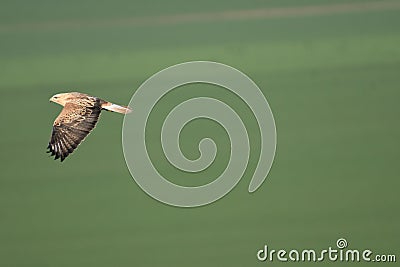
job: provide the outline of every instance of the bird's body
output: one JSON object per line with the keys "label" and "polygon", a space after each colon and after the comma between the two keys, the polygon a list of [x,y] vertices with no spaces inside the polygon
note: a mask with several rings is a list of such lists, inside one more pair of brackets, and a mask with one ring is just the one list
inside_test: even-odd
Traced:
{"label": "bird's body", "polygon": [[62,161],[77,148],[77,147],[94,128],[99,118],[102,109],[114,112],[125,114],[130,113],[131,109],[125,106],[120,106],[93,96],[76,92],[56,94],[49,100],[63,106],[64,108],[55,120],[53,124],[53,128],[52,133],[48,147],[49,151],[48,152],[55,156],[55,160],[60,158]]}

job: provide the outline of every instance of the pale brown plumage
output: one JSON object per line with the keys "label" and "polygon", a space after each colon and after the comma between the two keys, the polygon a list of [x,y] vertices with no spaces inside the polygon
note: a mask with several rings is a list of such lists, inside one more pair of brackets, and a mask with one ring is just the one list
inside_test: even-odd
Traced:
{"label": "pale brown plumage", "polygon": [[94,128],[99,118],[102,109],[114,112],[125,114],[130,113],[131,109],[125,106],[120,106],[101,99],[96,97],[90,96],[86,94],[75,92],[56,94],[49,100],[63,106],[64,108],[55,120],[53,124],[53,128],[48,148],[52,156],[55,156],[54,160],[59,159],[62,161],[77,148],[77,147]]}

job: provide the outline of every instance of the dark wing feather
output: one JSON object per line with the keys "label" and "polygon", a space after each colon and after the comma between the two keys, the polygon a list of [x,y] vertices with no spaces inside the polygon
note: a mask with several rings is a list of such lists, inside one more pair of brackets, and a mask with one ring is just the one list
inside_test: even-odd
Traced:
{"label": "dark wing feather", "polygon": [[96,102],[89,106],[85,105],[85,106],[73,103],[67,103],[62,111],[53,124],[53,129],[48,147],[48,153],[51,153],[51,156],[55,156],[55,160],[60,158],[62,162],[68,155],[72,153],[91,131],[95,126],[99,118],[101,110],[101,105],[100,100],[96,100]]}

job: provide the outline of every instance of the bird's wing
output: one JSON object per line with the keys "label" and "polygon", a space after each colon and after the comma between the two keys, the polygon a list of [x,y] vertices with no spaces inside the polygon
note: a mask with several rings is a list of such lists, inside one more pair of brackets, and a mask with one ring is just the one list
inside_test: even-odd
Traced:
{"label": "bird's wing", "polygon": [[53,128],[48,148],[52,156],[55,155],[55,159],[60,158],[62,162],[70,153],[72,153],[91,131],[95,126],[99,118],[101,110],[101,105],[99,99],[92,105],[81,105],[74,103],[67,103],[53,124]]}

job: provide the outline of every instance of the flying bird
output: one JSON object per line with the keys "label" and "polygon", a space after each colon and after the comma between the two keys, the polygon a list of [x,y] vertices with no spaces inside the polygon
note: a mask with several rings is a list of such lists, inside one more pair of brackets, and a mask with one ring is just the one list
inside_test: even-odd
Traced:
{"label": "flying bird", "polygon": [[100,98],[77,92],[55,94],[49,101],[62,105],[64,107],[61,112],[55,120],[53,124],[52,132],[47,153],[51,153],[51,156],[55,156],[55,160],[60,159],[62,161],[77,148],[77,147],[94,128],[99,118],[102,109],[109,111],[124,114],[130,113],[132,111],[130,107],[117,105]]}

